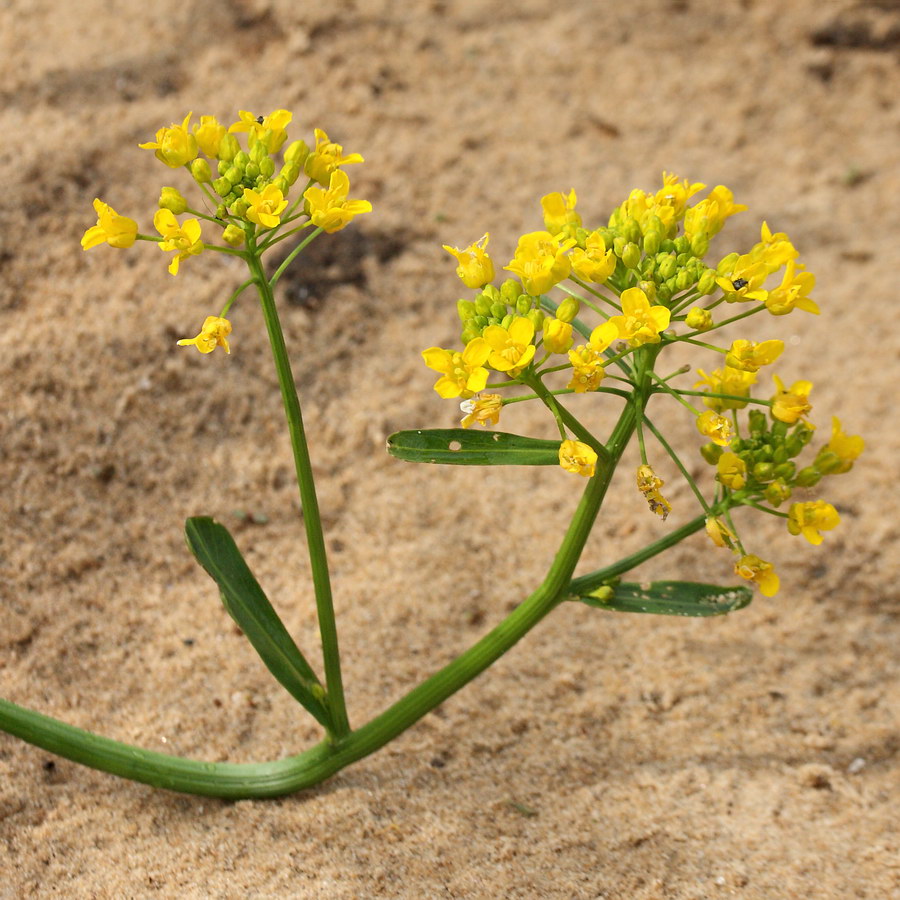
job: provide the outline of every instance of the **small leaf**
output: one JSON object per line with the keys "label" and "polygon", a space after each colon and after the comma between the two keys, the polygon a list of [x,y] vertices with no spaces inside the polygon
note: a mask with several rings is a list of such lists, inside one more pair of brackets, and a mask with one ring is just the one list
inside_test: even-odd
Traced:
{"label": "small leaf", "polygon": [[460,429],[411,430],[398,432],[388,437],[387,450],[391,455],[408,461],[460,465],[559,465],[559,441],[542,440],[501,432]]}
{"label": "small leaf", "polygon": [[247,565],[228,530],[210,517],[195,517],[187,520],[185,530],[188,547],[201,565],[219,586],[223,604],[277,681],[324,726],[330,727],[330,716],[321,699],[324,690],[316,675],[291,637]]}
{"label": "small leaf", "polygon": [[644,585],[636,583],[622,583],[602,586],[590,594],[571,598],[596,608],[628,612],[699,617],[723,615],[748,606],[752,599],[752,590],[746,586],[722,587],[703,583],[672,581],[659,581]]}

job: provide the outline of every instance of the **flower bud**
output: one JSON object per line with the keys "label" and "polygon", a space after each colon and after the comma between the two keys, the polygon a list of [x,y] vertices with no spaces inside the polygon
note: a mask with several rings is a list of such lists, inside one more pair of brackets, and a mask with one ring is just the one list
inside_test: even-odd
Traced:
{"label": "flower bud", "polygon": [[688,253],[691,247],[690,242],[686,235],[682,235],[674,240],[674,248],[676,253],[679,254]]}
{"label": "flower bud", "polygon": [[843,467],[844,461],[835,453],[823,447],[816,456],[814,463],[815,467],[824,475],[828,475],[836,473]]}
{"label": "flower bud", "polygon": [[212,178],[212,173],[209,164],[206,159],[199,157],[191,162],[190,166],[191,174],[198,183],[202,184],[211,182]]}
{"label": "flower bud", "polygon": [[534,326],[536,332],[542,331],[544,326],[545,314],[541,309],[533,309],[528,312],[526,317],[531,321]]}
{"label": "flower bud", "polygon": [[623,263],[627,268],[632,269],[637,267],[641,258],[641,251],[637,243],[630,242],[623,248],[622,259]]}
{"label": "flower bud", "polygon": [[288,185],[293,185],[297,180],[302,170],[296,163],[289,163],[282,167],[280,174],[285,180]]}
{"label": "flower bud", "polygon": [[283,196],[287,196],[291,183],[282,175],[276,179],[272,182],[281,192]]}
{"label": "flower bud", "polygon": [[697,290],[702,295],[707,295],[712,293],[716,287],[716,271],[708,267],[700,277],[697,283]]}
{"label": "flower bud", "polygon": [[474,300],[476,312],[479,316],[486,316],[490,315],[492,302],[490,297],[482,291]]}
{"label": "flower bud", "polygon": [[524,317],[532,307],[532,299],[529,295],[521,294],[514,300],[514,304],[517,314]]}
{"label": "flower bud", "polygon": [[[482,330],[489,324],[488,319],[485,315],[477,314],[472,320],[471,318],[470,322],[475,325],[478,329]],[[477,307],[477,301],[476,303],[476,309]]]}
{"label": "flower bud", "polygon": [[708,252],[709,246],[709,237],[705,234],[698,234],[693,236],[690,243],[690,248],[693,255],[697,257],[703,257]]}
{"label": "flower bud", "polygon": [[243,171],[234,165],[231,165],[224,175],[224,178],[226,178],[232,186],[239,183],[243,177]]}
{"label": "flower bud", "polygon": [[[502,301],[512,305],[522,294],[522,287],[518,280],[512,278],[508,278],[500,285],[500,297]],[[531,301],[529,297],[529,309],[531,306]]]}
{"label": "flower bud", "polygon": [[177,215],[184,213],[187,208],[187,202],[177,189],[173,187],[163,187],[161,191],[158,205],[160,209],[166,209]]}
{"label": "flower bud", "polygon": [[474,303],[470,300],[464,299],[457,300],[457,311],[461,321],[465,323],[476,315],[476,308]]}
{"label": "flower bud", "polygon": [[499,323],[503,328],[508,330],[510,326],[515,318],[515,315],[511,313],[505,315],[501,318]]}
{"label": "flower bud", "polygon": [[237,199],[233,205],[233,210],[236,215],[241,218],[245,217],[249,208],[249,203],[243,199]]}
{"label": "flower bud", "polygon": [[688,313],[686,317],[686,325],[690,328],[700,332],[711,330],[713,323],[712,313],[708,310],[700,307],[693,307]]}
{"label": "flower bud", "polygon": [[802,487],[811,487],[818,483],[822,476],[821,471],[815,466],[809,466],[800,470],[796,475],[795,484]]}
{"label": "flower bud", "polygon": [[234,156],[232,163],[242,172],[250,161],[250,157],[248,153],[242,150]]}
{"label": "flower bud", "polygon": [[662,303],[666,303],[671,300],[674,292],[667,284],[661,284],[657,290],[657,299]]}
{"label": "flower bud", "polygon": [[658,252],[661,241],[661,234],[657,231],[650,231],[644,235],[643,244],[644,253],[651,256],[656,254]]}
{"label": "flower bud", "polygon": [[234,134],[230,133],[226,133],[220,141],[217,156],[218,160],[230,162],[240,151],[240,146]]}
{"label": "flower bud", "polygon": [[501,301],[500,293],[498,288],[492,284],[487,284],[482,289],[484,294],[489,297],[492,303],[496,303]]}
{"label": "flower bud", "polygon": [[481,330],[473,324],[473,320],[469,320],[461,334],[461,341],[463,345],[467,345],[472,340],[481,336]]}
{"label": "flower bud", "polygon": [[249,155],[251,161],[258,164],[265,158],[267,157],[267,144],[263,141],[259,141],[250,148]]}
{"label": "flower bud", "polygon": [[558,354],[566,353],[573,345],[572,325],[557,318],[547,318],[544,323],[544,348],[551,353]]}
{"label": "flower bud", "polygon": [[757,436],[767,433],[767,419],[765,413],[759,410],[754,409],[749,412],[748,417],[751,436]]}
{"label": "flower bud", "polygon": [[621,233],[628,243],[638,243],[642,236],[640,227],[638,222],[632,218],[628,218],[623,224],[620,230]]}
{"label": "flower bud", "polygon": [[703,445],[700,449],[700,452],[704,460],[711,465],[715,465],[724,451],[724,448],[712,442]]}
{"label": "flower bud", "polygon": [[665,280],[671,277],[675,274],[677,267],[675,257],[668,253],[658,265],[657,272],[662,280]]}
{"label": "flower bud", "polygon": [[796,464],[791,461],[784,461],[786,462],[777,463],[774,470],[776,478],[782,479],[789,482],[793,477],[796,471]]}
{"label": "flower bud", "polygon": [[575,319],[579,312],[580,308],[580,301],[573,297],[566,297],[559,305],[556,312],[556,318],[563,322],[570,323]]}
{"label": "flower bud", "polygon": [[507,315],[508,311],[506,305],[500,302],[491,303],[490,314],[498,319],[502,319]]}
{"label": "flower bud", "polygon": [[625,248],[628,243],[624,237],[618,234],[613,240],[612,244],[614,252],[617,257],[621,258]]}
{"label": "flower bud", "polygon": [[[250,161],[244,169],[244,176],[252,180],[257,178],[260,174],[260,170],[259,166],[256,162]],[[254,146],[260,146],[259,144]]]}
{"label": "flower bud", "polygon": [[260,174],[266,178],[271,178],[275,171],[275,162],[268,156],[259,162]]}
{"label": "flower bud", "polygon": [[753,466],[752,473],[755,479],[760,482],[767,482],[772,480],[775,476],[775,466],[770,462],[758,462]]}
{"label": "flower bud", "polygon": [[226,226],[222,235],[223,240],[232,247],[238,247],[243,244],[245,237],[244,230],[239,226],[232,223]]}
{"label": "flower bud", "polygon": [[767,486],[764,492],[765,499],[772,505],[777,508],[783,502],[791,497],[792,492],[790,487],[780,480],[776,480]]}
{"label": "flower bud", "polygon": [[683,291],[690,287],[693,282],[692,276],[690,270],[687,268],[683,268],[675,275],[675,286],[677,291]]}
{"label": "flower bud", "polygon": [[298,168],[302,168],[310,151],[304,140],[298,140],[291,143],[285,151],[283,157],[286,164],[296,165]]}

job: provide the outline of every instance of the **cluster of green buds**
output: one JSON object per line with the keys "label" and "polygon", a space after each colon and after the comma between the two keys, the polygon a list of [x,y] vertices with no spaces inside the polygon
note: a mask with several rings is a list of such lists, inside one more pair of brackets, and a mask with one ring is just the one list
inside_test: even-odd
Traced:
{"label": "cluster of green buds", "polygon": [[498,325],[507,329],[515,317],[526,317],[531,321],[536,332],[542,331],[545,317],[544,311],[540,308],[541,298],[524,293],[521,284],[516,280],[511,278],[506,280],[498,287],[488,284],[470,300],[464,299],[457,300],[457,311],[463,326],[461,339],[464,344],[483,334],[485,328],[491,325]]}

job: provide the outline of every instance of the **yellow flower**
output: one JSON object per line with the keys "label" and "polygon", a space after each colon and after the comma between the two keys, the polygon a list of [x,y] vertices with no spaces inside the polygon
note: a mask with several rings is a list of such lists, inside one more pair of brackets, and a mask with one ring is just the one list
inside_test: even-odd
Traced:
{"label": "yellow flower", "polygon": [[500,325],[488,325],[483,332],[483,338],[489,344],[491,351],[488,360],[489,365],[496,370],[508,373],[511,378],[515,378],[534,357],[536,347],[531,342],[535,334],[533,322],[526,317],[516,316],[507,329]]}
{"label": "yellow flower", "polygon": [[864,450],[865,442],[861,436],[848,435],[843,432],[840,421],[837,417],[832,417],[832,433],[831,438],[820,453],[825,452],[833,453],[841,462],[830,469],[830,474],[840,474],[849,471],[852,467],[854,462]]}
{"label": "yellow flower", "polygon": [[565,353],[572,347],[573,341],[572,333],[573,327],[570,322],[564,322],[556,318],[545,319],[543,329],[543,346],[549,353],[560,354]]}
{"label": "yellow flower", "polygon": [[761,227],[761,240],[751,251],[750,256],[765,263],[769,275],[798,256],[798,252],[790,241],[785,233],[781,232],[773,234],[764,220]]}
{"label": "yellow flower", "polygon": [[570,256],[572,269],[579,278],[592,283],[601,284],[607,281],[616,268],[617,261],[614,251],[606,248],[605,242],[601,233],[594,231],[589,234],[585,240],[585,250],[578,247],[573,248]]}
{"label": "yellow flower", "polygon": [[286,128],[292,119],[292,113],[283,109],[274,111],[265,117],[256,117],[250,112],[243,110],[239,111],[239,121],[231,125],[228,129],[229,133],[248,132],[248,142],[251,147],[260,140],[264,142],[268,153],[275,153],[280,149],[287,137]]}
{"label": "yellow flower", "polygon": [[84,250],[90,249],[103,243],[107,243],[112,247],[123,249],[130,247],[135,243],[137,231],[137,223],[131,219],[117,214],[115,210],[99,199],[94,199],[93,206],[98,218],[97,224],[87,229],[81,240],[81,244]]}
{"label": "yellow flower", "polygon": [[579,441],[569,440],[563,440],[559,449],[559,464],[566,471],[586,477],[592,477],[595,472],[598,455],[590,446]]}
{"label": "yellow flower", "polygon": [[463,401],[460,405],[461,410],[467,415],[460,421],[463,428],[467,428],[476,423],[480,424],[485,427],[498,424],[503,400],[499,394],[483,393]]}
{"label": "yellow flower", "polygon": [[706,533],[714,544],[719,547],[724,547],[733,548],[736,541],[736,536],[720,518],[716,517],[707,517],[705,524]]}
{"label": "yellow flower", "polygon": [[342,229],[356,216],[372,211],[372,206],[368,201],[347,199],[349,188],[349,178],[342,170],[338,169],[331,173],[328,190],[313,186],[308,188],[304,194],[310,217],[314,225],[321,227],[329,234]]}
{"label": "yellow flower", "polygon": [[746,483],[747,467],[742,459],[732,452],[725,452],[719,458],[717,465],[717,480],[727,487],[733,490],[740,490]]}
{"label": "yellow flower", "polygon": [[280,215],[288,204],[280,189],[273,184],[267,184],[261,194],[248,188],[243,189],[243,199],[248,205],[246,219],[265,228],[272,228],[280,224]]}
{"label": "yellow flower", "polygon": [[668,327],[670,321],[671,313],[669,309],[661,305],[651,306],[645,292],[636,286],[625,290],[620,296],[623,314],[611,317],[608,321],[617,328],[619,338],[627,340],[630,347],[637,347],[647,343],[659,343],[660,333]]}
{"label": "yellow flower", "polygon": [[592,332],[588,344],[570,350],[568,356],[574,370],[568,388],[577,393],[582,393],[596,390],[606,374],[603,365],[605,358],[603,353],[618,336],[618,329],[608,321],[596,327]]}
{"label": "yellow flower", "polygon": [[772,597],[779,591],[780,580],[771,564],[754,555],[743,555],[735,564],[734,573],[747,580],[755,582],[759,587],[763,596]]}
{"label": "yellow flower", "polygon": [[[715,369],[708,375],[701,369],[697,370],[702,379],[695,383],[695,387],[706,386],[712,394],[723,394],[741,397],[749,397],[751,385],[756,382],[756,374],[732,368],[727,366],[722,369]],[[703,403],[709,408],[720,412],[725,409],[742,409],[747,406],[747,401],[714,397],[704,398]]]}
{"label": "yellow flower", "polygon": [[200,150],[207,156],[211,158],[217,158],[221,140],[227,132],[225,126],[220,124],[214,116],[201,116],[199,124],[193,126],[193,132]]}
{"label": "yellow flower", "polygon": [[444,399],[460,397],[466,399],[483,390],[486,385],[489,373],[483,366],[491,352],[491,348],[483,338],[473,338],[461,353],[436,347],[426,349],[422,354],[425,364],[443,375],[434,385],[435,391]]}
{"label": "yellow flower", "polygon": [[655,195],[655,203],[659,206],[671,206],[676,221],[684,216],[688,199],[706,187],[703,183],[691,183],[686,179],[679,183],[678,175],[663,171],[663,186]]}
{"label": "yellow flower", "polygon": [[575,210],[577,199],[575,190],[571,189],[568,196],[556,191],[541,198],[541,204],[543,212],[544,223],[548,232],[555,235],[560,233],[566,226],[571,225],[577,227],[581,225],[581,217]]}
{"label": "yellow flower", "polygon": [[765,301],[769,293],[761,287],[768,276],[768,271],[764,263],[753,259],[750,253],[737,257],[730,275],[717,277],[715,282],[726,293],[726,300],[734,302],[740,299]]}
{"label": "yellow flower", "polygon": [[791,312],[796,308],[815,314],[820,312],[818,305],[808,296],[815,284],[815,277],[812,273],[804,271],[798,271],[798,265],[792,260],[788,260],[781,284],[769,293],[765,300],[766,308],[774,315],[785,315]]}
{"label": "yellow flower", "polygon": [[770,340],[757,343],[747,340],[738,339],[733,342],[725,358],[726,366],[748,372],[757,372],[761,366],[770,364],[778,358],[784,349],[784,342],[780,340]]}
{"label": "yellow flower", "polygon": [[709,195],[694,206],[686,210],[684,222],[685,235],[690,239],[696,236],[704,235],[711,238],[720,231],[728,217],[748,208],[744,205],[736,205],[733,201],[733,194],[726,186],[718,185],[711,191]]}
{"label": "yellow flower", "polygon": [[659,490],[665,482],[657,476],[651,466],[644,464],[638,467],[636,479],[638,488],[645,497],[651,510],[665,520],[672,508],[670,503],[663,497]]}
{"label": "yellow flower", "polygon": [[317,128],[314,132],[316,140],[316,147],[307,157],[304,164],[304,170],[309,177],[323,185],[328,184],[331,173],[343,165],[364,162],[363,157],[358,153],[353,153],[346,157],[342,155],[343,146],[330,141],[326,132]]}
{"label": "yellow flower", "polygon": [[733,436],[731,422],[726,418],[713,410],[709,409],[698,416],[696,422],[696,427],[701,434],[707,437],[719,446],[726,447],[730,445]]}
{"label": "yellow flower", "polygon": [[685,320],[685,324],[690,328],[700,332],[705,332],[711,329],[713,324],[713,320],[711,312],[707,309],[700,307],[692,307],[687,314]]}
{"label": "yellow flower", "polygon": [[788,514],[787,529],[793,535],[802,534],[812,545],[822,544],[823,538],[819,531],[833,529],[839,524],[840,518],[836,508],[823,500],[809,502],[795,503],[791,505]]}
{"label": "yellow flower", "polygon": [[773,403],[772,410],[773,417],[788,424],[793,424],[802,419],[812,408],[807,398],[813,386],[810,381],[802,380],[794,382],[790,389],[786,388],[780,378],[776,374],[773,378],[776,384],[777,392],[772,398]]}
{"label": "yellow flower", "polygon": [[494,280],[494,269],[493,264],[485,249],[489,240],[489,233],[485,233],[482,238],[462,250],[446,245],[442,245],[445,250],[456,258],[459,264],[456,271],[458,276],[468,288],[480,288]]}
{"label": "yellow flower", "polygon": [[574,237],[562,240],[546,231],[537,231],[520,236],[514,258],[505,269],[514,272],[521,280],[526,293],[535,296],[542,294],[567,277],[571,270],[571,263],[566,253],[575,243]]}
{"label": "yellow flower", "polygon": [[198,154],[198,143],[196,137],[188,131],[188,126],[192,113],[188,113],[181,125],[173,124],[167,128],[162,128],[157,131],[155,141],[137,145],[143,149],[154,149],[156,157],[168,166],[174,168],[180,167],[192,161]]}
{"label": "yellow flower", "polygon": [[180,346],[194,345],[202,353],[207,354],[211,352],[218,346],[223,347],[226,353],[230,353],[227,337],[232,331],[231,323],[227,319],[215,316],[209,316],[205,320],[200,332],[194,339],[181,339],[176,343]]}
{"label": "yellow flower", "polygon": [[176,251],[176,255],[172,260],[168,268],[170,274],[177,275],[180,261],[203,251],[204,246],[201,240],[201,227],[197,219],[188,219],[180,226],[175,216],[169,209],[158,209],[154,216],[154,225],[165,240],[157,244],[162,251]]}

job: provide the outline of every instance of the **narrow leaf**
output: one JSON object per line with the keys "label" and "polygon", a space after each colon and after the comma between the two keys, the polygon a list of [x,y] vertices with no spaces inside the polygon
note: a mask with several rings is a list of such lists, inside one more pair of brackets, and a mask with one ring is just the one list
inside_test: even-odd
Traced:
{"label": "narrow leaf", "polygon": [[224,607],[246,636],[276,680],[324,726],[330,727],[330,717],[321,699],[325,692],[313,670],[293,640],[252,573],[229,532],[223,525],[208,517],[195,517],[187,520],[185,530],[188,547],[201,565],[219,586]]}
{"label": "narrow leaf", "polygon": [[627,612],[699,617],[723,615],[745,607],[751,602],[753,594],[750,588],[742,585],[727,587],[691,582],[669,581],[659,581],[644,585],[636,583],[622,583],[612,586],[604,586],[589,594],[570,598],[596,608]]}
{"label": "narrow leaf", "polygon": [[484,431],[473,431],[461,429],[410,430],[398,432],[388,437],[387,450],[392,456],[409,461],[458,465],[559,465],[559,441],[542,440],[500,432]]}

